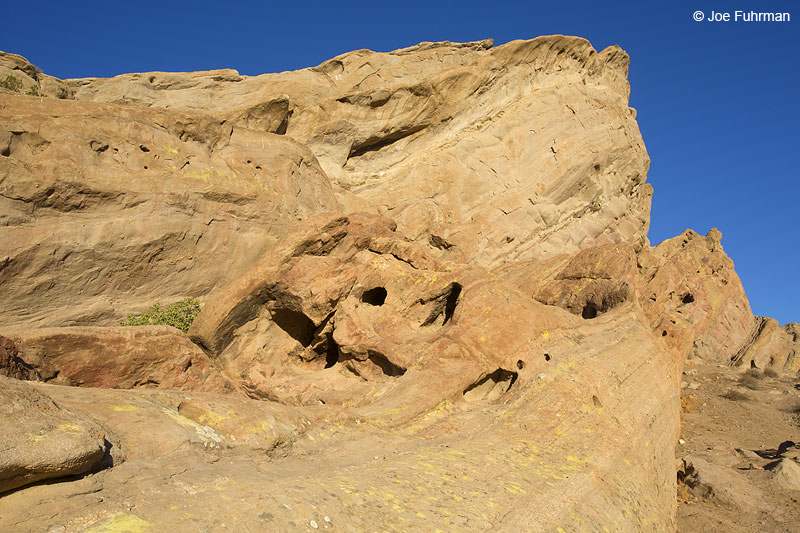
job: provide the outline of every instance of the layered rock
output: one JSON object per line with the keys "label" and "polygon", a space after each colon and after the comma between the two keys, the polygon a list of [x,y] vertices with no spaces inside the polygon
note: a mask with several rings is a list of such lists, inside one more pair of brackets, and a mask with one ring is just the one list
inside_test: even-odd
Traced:
{"label": "layered rock", "polygon": [[43,480],[86,473],[100,464],[110,451],[111,444],[107,440],[103,430],[85,417],[71,413],[55,404],[48,395],[21,381],[0,376],[0,412],[4,421],[0,426],[0,493]]}
{"label": "layered rock", "polygon": [[[108,79],[67,80],[66,100],[0,93],[0,173],[0,287],[8,296],[0,320],[0,373],[46,384],[17,384],[11,396],[44,391],[73,412],[102,422],[124,447],[127,462],[68,485],[31,488],[0,499],[0,530],[49,526],[54,495],[64,494],[59,517],[66,530],[119,527],[273,529],[339,528],[349,530],[550,530],[674,530],[676,479],[674,450],[679,430],[679,382],[687,357],[796,372],[796,325],[781,327],[754,316],[716,229],[703,236],[690,231],[651,248],[646,238],[651,187],[644,182],[649,162],[628,100],[627,55],[615,46],[598,53],[583,39],[555,36],[492,47],[492,43],[427,43],[389,53],[355,51],[302,71],[247,77],[232,71],[130,74]],[[116,328],[124,314],[183,296],[199,297],[204,304],[188,335],[167,327]],[[698,459],[692,463],[699,491],[727,478]],[[85,441],[79,467],[54,469],[58,476],[97,469],[96,451]],[[26,60],[6,53],[0,67],[29,72]]]}
{"label": "layered rock", "polygon": [[143,310],[156,301],[206,293],[217,284],[235,279],[294,223],[317,212],[338,207],[329,183],[309,149],[286,137],[233,127],[211,116],[4,94],[0,96],[0,221],[3,244],[0,254],[0,282],[8,298],[1,324],[60,326],[65,325],[111,325],[130,312]]}
{"label": "layered rock", "polygon": [[[204,353],[180,331],[166,326],[144,326],[140,327],[77,327],[6,331],[17,347],[19,357],[38,379],[53,384],[90,387],[117,388],[149,387],[176,390],[220,391],[230,390],[230,386]],[[32,379],[22,375],[21,379]]]}
{"label": "layered rock", "polygon": [[597,53],[585,39],[557,36],[512,42],[493,49],[491,41],[461,44],[429,43],[388,53],[359,50],[339,56],[311,69],[250,77],[228,70],[186,74],[148,73],[69,81],[77,99],[128,105],[205,111],[247,127],[284,133],[309,147],[332,182],[345,190],[339,196],[347,211],[369,207],[397,221],[399,229],[417,242],[430,242],[451,259],[490,266],[509,260],[525,260],[573,252],[598,244],[628,241],[642,248],[649,224],[650,186],[644,183],[649,161],[635,121],[635,111],[628,107],[628,56],[616,46]]}

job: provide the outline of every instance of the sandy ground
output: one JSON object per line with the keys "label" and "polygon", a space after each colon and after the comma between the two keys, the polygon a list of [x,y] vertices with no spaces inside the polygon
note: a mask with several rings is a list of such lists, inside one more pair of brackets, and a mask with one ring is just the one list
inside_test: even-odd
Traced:
{"label": "sandy ground", "polygon": [[[681,533],[696,532],[800,532],[800,491],[781,487],[775,472],[776,461],[785,458],[799,460],[800,447],[793,445],[800,442],[800,379],[796,376],[781,376],[752,369],[744,373],[726,366],[690,361],[685,368],[682,386],[682,421],[681,440],[676,452],[679,470],[678,511],[678,529]],[[687,472],[683,459],[690,464],[695,457],[699,457],[694,475],[691,469]],[[689,474],[684,481],[680,481],[684,474]]]}

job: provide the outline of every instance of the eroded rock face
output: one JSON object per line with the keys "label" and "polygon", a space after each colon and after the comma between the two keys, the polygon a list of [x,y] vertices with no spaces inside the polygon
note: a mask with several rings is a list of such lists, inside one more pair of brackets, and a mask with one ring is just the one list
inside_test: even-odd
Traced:
{"label": "eroded rock face", "polygon": [[8,299],[0,322],[4,325],[113,325],[128,313],[189,294],[202,295],[218,283],[233,280],[298,220],[338,206],[328,180],[309,150],[288,137],[238,128],[207,114],[142,109],[54,99],[0,94],[0,221],[2,241],[0,280]]}
{"label": "eroded rock face", "polygon": [[18,348],[20,356],[40,380],[53,384],[88,387],[119,388],[149,387],[176,390],[221,391],[231,390],[230,385],[209,360],[207,356],[180,331],[167,326],[141,326],[137,327],[91,327],[47,328],[6,332]]}
{"label": "eroded rock face", "polygon": [[84,417],[62,409],[40,390],[20,381],[0,376],[0,412],[3,422],[0,426],[0,493],[8,491],[38,481],[85,473],[100,465],[103,459],[110,451],[110,444],[105,437],[103,430]]}
{"label": "eroded rock face", "polygon": [[339,196],[347,211],[370,208],[397,221],[399,229],[415,241],[431,244],[456,261],[491,266],[510,260],[524,260],[574,252],[594,245],[627,241],[641,249],[648,229],[651,188],[645,181],[649,161],[635,121],[635,110],[628,108],[628,55],[616,46],[597,53],[585,39],[555,35],[493,47],[491,41],[461,44],[429,43],[385,54],[361,50],[339,56],[311,69],[252,77],[240,76],[232,70],[180,74],[158,73],[130,74],[108,79],[71,80],[76,99],[121,104],[204,111],[260,131],[281,131],[309,147],[332,182],[343,189]]}
{"label": "eroded rock face", "polygon": [[[8,297],[0,318],[0,372],[24,380],[9,395],[48,394],[71,411],[101,422],[125,450],[127,462],[70,484],[26,488],[0,500],[0,530],[52,525],[51,504],[59,500],[59,524],[68,531],[133,524],[165,530],[234,528],[372,530],[564,530],[665,531],[674,529],[680,380],[685,359],[694,358],[796,372],[796,325],[779,326],[754,316],[716,229],[703,236],[690,231],[652,248],[646,240],[651,189],[644,181],[649,162],[628,100],[627,55],[615,46],[598,53],[583,39],[555,36],[492,47],[492,43],[427,43],[385,54],[359,50],[302,71],[248,77],[229,70],[190,73],[149,73],[63,82],[66,100],[0,93],[0,287]],[[124,314],[183,296],[199,297],[204,305],[187,336],[169,327],[115,327]],[[737,477],[698,457],[689,476],[699,491]],[[5,53],[0,64],[28,73],[27,60]]]}

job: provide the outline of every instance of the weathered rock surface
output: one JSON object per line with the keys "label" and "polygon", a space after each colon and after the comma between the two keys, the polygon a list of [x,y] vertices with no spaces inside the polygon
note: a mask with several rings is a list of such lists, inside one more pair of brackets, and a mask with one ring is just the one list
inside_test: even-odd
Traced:
{"label": "weathered rock surface", "polygon": [[0,374],[15,379],[40,381],[41,377],[35,369],[29,364],[19,357],[18,349],[15,343],[9,338],[0,336]]}
{"label": "weathered rock surface", "polygon": [[649,222],[650,186],[644,183],[649,161],[636,124],[634,111],[628,107],[628,56],[616,46],[597,53],[585,39],[557,36],[512,42],[493,49],[491,41],[462,44],[430,43],[388,53],[360,50],[338,56],[314,68],[247,78],[230,70],[181,74],[159,73],[128,74],[109,79],[70,80],[77,100],[208,112],[247,127],[267,131],[281,131],[309,147],[332,182],[351,194],[339,195],[347,211],[369,207],[397,221],[400,230],[416,241],[429,242],[442,249],[442,254],[462,262],[495,265],[508,260],[526,260],[575,251],[599,244],[627,241],[643,247]]}
{"label": "weathered rock surface", "polygon": [[137,327],[89,327],[49,328],[5,331],[17,346],[20,356],[40,379],[49,383],[76,386],[114,388],[150,387],[177,390],[218,391],[230,390],[230,386],[201,349],[194,344],[179,330],[166,326],[141,326]]}
{"label": "weathered rock surface", "polygon": [[773,482],[781,488],[788,489],[796,491],[800,491],[800,464],[793,460],[788,458],[782,458],[772,466],[771,471],[773,475]]}
{"label": "weathered rock surface", "polygon": [[[302,71],[247,77],[232,71],[130,74],[108,79],[54,80],[70,90],[60,99],[0,93],[0,288],[7,297],[0,319],[2,373],[47,383],[17,385],[49,395],[72,412],[107,426],[128,460],[72,483],[30,487],[0,499],[0,529],[102,528],[309,530],[558,530],[667,531],[675,528],[676,488],[675,448],[680,429],[680,386],[686,359],[797,372],[797,329],[755,318],[717,230],[703,237],[689,230],[652,248],[646,238],[651,190],[645,179],[649,162],[628,100],[627,55],[615,46],[598,53],[583,39],[555,36],[492,47],[492,43],[427,43],[389,53],[355,51]],[[183,296],[199,297],[204,305],[187,336],[169,327],[112,328],[124,314]],[[700,499],[712,495],[730,507],[745,506],[741,491],[725,492],[743,478],[726,462],[695,454],[683,469]],[[0,53],[0,68],[36,73],[22,57]]]}
{"label": "weathered rock surface", "polygon": [[294,223],[317,212],[338,208],[329,183],[310,151],[288,137],[245,130],[204,114],[142,109],[54,99],[0,94],[0,282],[8,300],[0,324],[51,326],[74,325],[111,325],[130,312],[143,310],[155,302],[206,293],[218,283],[233,280]]}
{"label": "weathered rock surface", "polygon": [[0,376],[0,413],[3,422],[0,426],[0,493],[39,481],[84,473],[99,465],[108,452],[110,445],[106,439],[103,430],[87,419],[63,409],[54,403],[47,395],[30,385],[20,381]]}

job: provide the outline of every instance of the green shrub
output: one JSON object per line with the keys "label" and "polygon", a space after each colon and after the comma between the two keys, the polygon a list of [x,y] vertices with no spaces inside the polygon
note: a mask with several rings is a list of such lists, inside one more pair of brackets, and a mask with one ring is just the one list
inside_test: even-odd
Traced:
{"label": "green shrub", "polygon": [[186,333],[200,310],[199,302],[193,298],[187,298],[162,309],[158,303],[154,304],[150,310],[140,314],[129,314],[126,320],[121,322],[121,326],[164,325],[171,326],[181,330]]}
{"label": "green shrub", "polygon": [[43,97],[47,95],[40,92],[39,93],[38,87],[34,85],[24,94],[34,96],[39,96]]}
{"label": "green shrub", "polygon": [[8,75],[8,76],[0,81],[0,87],[10,90],[14,92],[20,92],[23,85],[21,81],[12,75]]}

